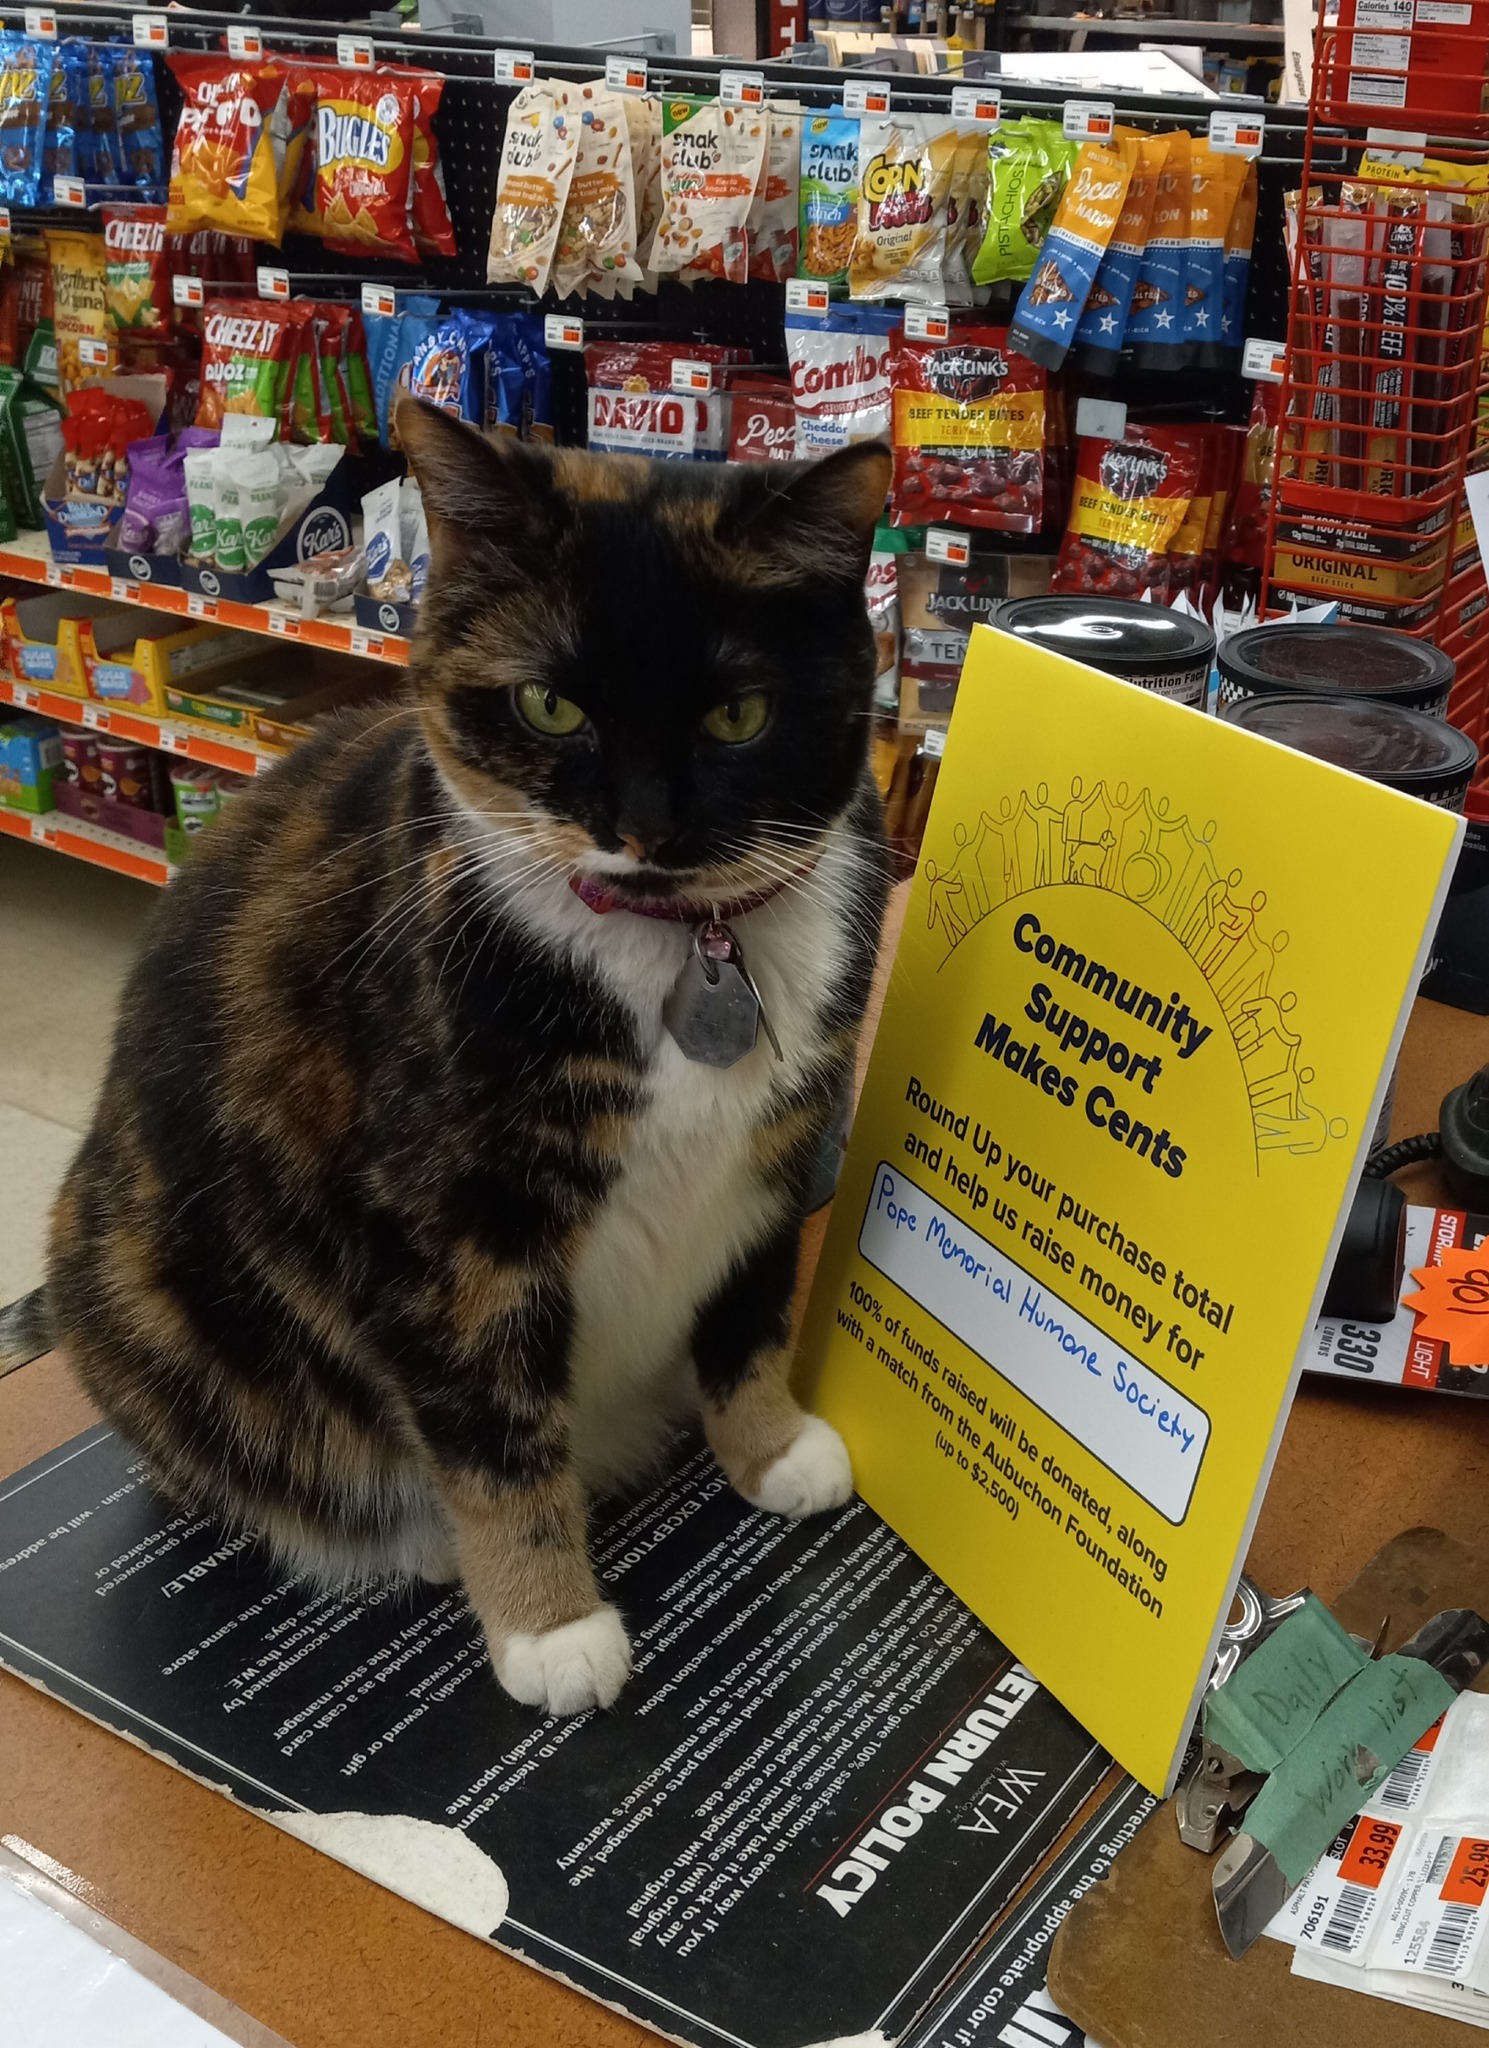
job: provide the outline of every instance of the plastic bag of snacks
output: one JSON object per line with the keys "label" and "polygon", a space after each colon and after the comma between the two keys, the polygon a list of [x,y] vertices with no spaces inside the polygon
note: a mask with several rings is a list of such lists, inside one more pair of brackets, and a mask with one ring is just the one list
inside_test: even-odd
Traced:
{"label": "plastic bag of snacks", "polygon": [[915,304],[944,304],[948,211],[961,140],[959,127],[937,114],[898,114],[880,119],[865,119],[860,126],[859,185],[855,238],[849,266],[849,289],[854,300],[890,299]]}
{"label": "plastic bag of snacks", "polygon": [[311,312],[307,303],[246,299],[209,302],[204,309],[201,394],[195,424],[200,427],[221,428],[226,417],[241,413],[273,422],[276,432],[287,426],[291,416],[295,364],[305,323]]}
{"label": "plastic bag of snacks", "polygon": [[888,438],[891,427],[892,372],[895,338],[901,324],[899,313],[887,307],[839,305],[822,315],[787,312],[786,336],[796,414],[795,453],[806,458],[859,441]]}
{"label": "plastic bag of snacks", "polygon": [[443,93],[444,79],[440,74],[426,72],[413,73],[415,88],[413,107],[411,204],[410,226],[418,254],[454,257],[458,252],[433,119]]}
{"label": "plastic bag of snacks", "polygon": [[152,62],[148,54],[115,45],[110,50],[116,143],[121,181],[146,195],[164,197],[169,161],[165,145]]}
{"label": "plastic bag of snacks", "polygon": [[681,356],[710,362],[721,370],[744,360],[744,352],[715,344],[683,344],[652,342],[590,343],[584,351],[589,388],[588,446],[600,452],[631,453],[677,460],[721,461],[724,457],[726,404],[722,391],[681,394],[672,389],[673,362]]}
{"label": "plastic bag of snacks", "polygon": [[216,446],[217,432],[187,427],[173,439],[164,433],[128,445],[129,471],[125,512],[114,545],[123,552],[146,552],[177,558],[186,552],[191,536],[189,505],[185,477],[185,461],[189,449]]}
{"label": "plastic bag of snacks", "polygon": [[56,45],[47,105],[42,154],[42,203],[51,202],[53,182],[59,176],[73,177],[82,175],[79,137],[89,121],[87,61],[84,44],[70,37]]}
{"label": "plastic bag of snacks", "polygon": [[282,232],[282,206],[270,123],[286,79],[283,66],[270,58],[249,63],[218,56],[172,53],[168,60],[182,90],[183,102],[174,140],[168,198],[170,230],[178,233],[194,227],[212,227],[278,245]]}
{"label": "plastic bag of snacks", "polygon": [[422,595],[429,571],[429,547],[427,527],[419,485],[412,477],[387,481],[363,498],[367,592],[380,602],[400,603],[417,602]]}
{"label": "plastic bag of snacks", "polygon": [[1138,351],[1138,365],[1157,370],[1183,366],[1186,352],[1181,333],[1188,256],[1193,140],[1186,130],[1170,133],[1169,147],[1159,179],[1146,248],[1138,271],[1124,344]]}
{"label": "plastic bag of snacks", "polygon": [[1010,330],[1010,346],[1049,369],[1059,369],[1069,351],[1101,258],[1115,231],[1138,155],[1137,139],[1120,136],[1110,144],[1091,141],[1082,145],[1033,271],[1020,296]]}
{"label": "plastic bag of snacks", "polygon": [[560,298],[586,290],[595,279],[640,283],[643,274],[636,259],[636,228],[629,128],[622,96],[599,82],[561,87],[560,100],[577,135],[577,147],[553,259],[551,286]]}
{"label": "plastic bag of snacks", "polygon": [[63,494],[56,512],[71,541],[96,544],[104,537],[124,502],[130,475],[129,448],[154,432],[152,409],[138,400],[122,398],[96,387],[72,392],[61,430],[65,453]]}
{"label": "plastic bag of snacks", "polygon": [[389,444],[392,406],[397,396],[408,391],[413,357],[420,342],[439,325],[439,305],[436,297],[414,293],[400,295],[395,315],[365,315],[367,360],[379,433],[385,444]]}
{"label": "plastic bag of snacks", "polygon": [[855,243],[858,202],[859,121],[855,118],[837,114],[808,113],[802,120],[800,178],[800,239],[799,276],[835,284],[845,282]]}
{"label": "plastic bag of snacks", "polygon": [[39,201],[43,168],[43,144],[55,57],[54,44],[33,42],[21,34],[5,33],[0,34],[0,202],[13,206],[35,206]]}
{"label": "plastic bag of snacks", "polygon": [[942,270],[947,305],[964,307],[973,304],[971,263],[981,242],[984,220],[987,173],[986,157],[987,129],[965,124],[958,131],[950,193],[947,206],[946,242]]}
{"label": "plastic bag of snacks", "polygon": [[43,526],[42,487],[62,445],[62,403],[14,369],[0,370],[0,483],[18,525],[36,529]]}
{"label": "plastic bag of snacks", "polygon": [[976,326],[956,329],[944,343],[899,339],[893,362],[894,469],[891,499],[894,526],[940,522],[1029,535],[1039,531],[1043,518],[1046,377],[1042,367],[1009,353],[1007,329]]}
{"label": "plastic bag of snacks", "polygon": [[1221,327],[1218,346],[1202,347],[1198,357],[1202,367],[1228,367],[1242,349],[1245,308],[1258,204],[1258,175],[1255,163],[1249,163],[1227,226],[1222,259]]}
{"label": "plastic bag of snacks", "polygon": [[317,75],[313,209],[327,247],[345,254],[413,262],[418,260],[411,224],[415,82],[408,74],[388,71],[320,70]]}
{"label": "plastic bag of snacks", "polygon": [[107,314],[117,330],[166,329],[172,324],[172,286],[166,248],[166,208],[162,205],[107,206],[103,211]]}
{"label": "plastic bag of snacks", "polygon": [[1081,368],[1101,374],[1112,374],[1119,359],[1138,272],[1145,251],[1161,173],[1169,148],[1168,136],[1137,136],[1137,154],[1121,213],[1093,281],[1076,332]]}
{"label": "plastic bag of snacks", "polygon": [[972,266],[973,281],[979,285],[1009,280],[1020,282],[1031,275],[1077,152],[1077,144],[1064,138],[1059,123],[1025,117],[1002,122],[989,144],[989,186],[988,211],[983,240]]}
{"label": "plastic bag of snacks", "polygon": [[517,94],[508,111],[487,262],[487,282],[523,284],[540,297],[547,289],[578,146],[577,125],[562,102],[563,87],[537,80]]}
{"label": "plastic bag of snacks", "polygon": [[1133,599],[1165,597],[1168,586],[1167,556],[1199,488],[1203,448],[1201,433],[1192,428],[1130,427],[1121,442],[1084,437],[1079,444],[1075,494],[1050,589],[1057,594],[1090,594]]}
{"label": "plastic bag of snacks", "polygon": [[745,227],[764,158],[768,123],[764,109],[724,105],[716,99],[676,96],[663,102],[662,153],[663,212],[647,262],[656,273],[676,272],[686,280],[708,276],[743,284],[748,278],[748,248]]}
{"label": "plastic bag of snacks", "polygon": [[1201,350],[1209,350],[1220,342],[1223,314],[1223,269],[1225,238],[1249,167],[1246,159],[1197,144],[1191,149],[1191,192],[1181,333],[1190,363],[1199,362]]}
{"label": "plastic bag of snacks", "polygon": [[761,174],[746,222],[750,277],[774,282],[783,281],[796,275],[799,246],[800,172],[802,109],[796,102],[777,101],[767,109],[768,136]]}
{"label": "plastic bag of snacks", "polygon": [[[52,277],[52,292],[57,351],[57,387],[64,394],[90,379],[113,370],[116,360],[116,344],[108,312],[107,263],[103,235],[83,231],[49,230],[46,237]],[[89,343],[89,361],[83,361],[80,344]]]}

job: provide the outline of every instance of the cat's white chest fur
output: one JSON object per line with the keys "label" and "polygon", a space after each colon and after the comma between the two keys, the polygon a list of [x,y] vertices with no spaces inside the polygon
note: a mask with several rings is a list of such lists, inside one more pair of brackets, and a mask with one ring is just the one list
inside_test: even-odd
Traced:
{"label": "cat's white chest fur", "polygon": [[685,1058],[662,1023],[662,1006],[686,960],[691,934],[681,927],[617,911],[597,917],[566,890],[531,919],[545,938],[578,956],[632,1011],[649,1058],[644,1105],[627,1130],[621,1172],[589,1229],[571,1274],[575,1327],[571,1353],[575,1458],[582,1477],[597,1490],[623,1484],[645,1471],[673,1424],[697,1404],[688,1346],[696,1316],[743,1256],[764,1237],[784,1213],[781,1190],[755,1163],[753,1133],[821,1056],[821,1001],[843,966],[842,881],[829,854],[807,885],[738,920],[736,930],[785,1056],[778,1063],[762,1029],[754,1050],[732,1068],[716,1069]]}

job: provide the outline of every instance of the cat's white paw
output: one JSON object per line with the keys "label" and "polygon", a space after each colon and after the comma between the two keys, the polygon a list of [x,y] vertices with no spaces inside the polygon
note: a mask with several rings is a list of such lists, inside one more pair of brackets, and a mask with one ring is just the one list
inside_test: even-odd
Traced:
{"label": "cat's white paw", "polygon": [[631,1672],[631,1648],[617,1608],[607,1605],[576,1621],[539,1635],[520,1634],[507,1637],[493,1658],[498,1681],[516,1701],[555,1714],[576,1714],[595,1707],[610,1707]]}
{"label": "cat's white paw", "polygon": [[851,1465],[846,1447],[838,1431],[819,1417],[808,1415],[791,1447],[768,1467],[751,1501],[760,1508],[792,1518],[800,1518],[844,1505],[853,1492]]}

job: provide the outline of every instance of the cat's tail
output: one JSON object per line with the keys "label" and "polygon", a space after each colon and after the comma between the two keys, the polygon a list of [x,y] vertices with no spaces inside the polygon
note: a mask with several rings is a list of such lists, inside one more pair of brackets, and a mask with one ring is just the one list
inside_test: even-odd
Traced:
{"label": "cat's tail", "polygon": [[54,1342],[52,1318],[47,1290],[40,1286],[0,1310],[0,1377],[51,1349]]}

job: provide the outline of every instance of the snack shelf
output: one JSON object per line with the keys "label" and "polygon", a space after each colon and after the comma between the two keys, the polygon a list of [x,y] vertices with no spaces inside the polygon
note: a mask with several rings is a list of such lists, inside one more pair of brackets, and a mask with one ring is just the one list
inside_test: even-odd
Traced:
{"label": "snack shelf", "polygon": [[146,607],[201,622],[211,622],[345,654],[406,666],[410,642],[403,636],[367,631],[327,617],[307,621],[296,611],[274,603],[247,604],[212,598],[180,588],[119,577],[99,568],[58,564],[53,559],[45,533],[24,531],[16,540],[0,546],[0,574],[57,588],[71,589]]}
{"label": "snack shelf", "polygon": [[172,863],[162,854],[146,848],[124,836],[58,811],[32,814],[0,807],[0,833],[36,844],[127,876],[164,886],[176,871]]}
{"label": "snack shelf", "polygon": [[71,726],[85,728],[240,774],[252,774],[284,757],[281,752],[247,740],[234,740],[203,726],[182,721],[161,719],[126,707],[108,705],[0,677],[0,702]]}

